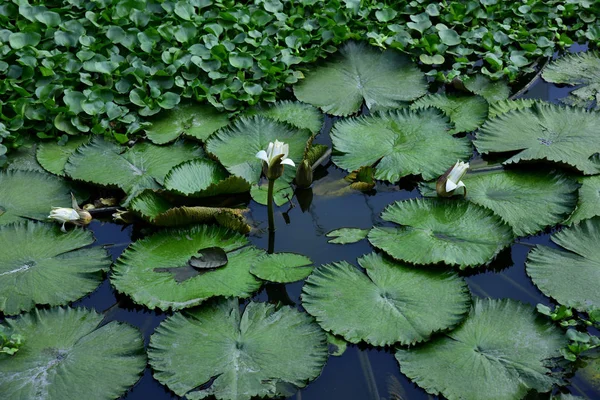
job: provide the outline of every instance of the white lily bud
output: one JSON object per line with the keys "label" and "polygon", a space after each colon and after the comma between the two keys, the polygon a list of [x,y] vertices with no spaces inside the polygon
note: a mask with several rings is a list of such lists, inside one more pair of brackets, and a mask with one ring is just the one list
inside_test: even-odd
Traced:
{"label": "white lily bud", "polygon": [[285,165],[295,166],[293,160],[287,158],[289,151],[289,145],[275,139],[275,142],[270,142],[267,149],[259,151],[255,156],[263,161],[263,170],[268,179],[273,180],[277,179],[283,174],[284,166]]}
{"label": "white lily bud", "polygon": [[436,189],[438,196],[443,197],[448,197],[452,196],[455,190],[461,187],[464,189],[464,193],[466,196],[466,187],[462,179],[466,173],[469,168],[469,164],[461,161],[457,161],[454,166],[448,169],[438,180],[436,184]]}

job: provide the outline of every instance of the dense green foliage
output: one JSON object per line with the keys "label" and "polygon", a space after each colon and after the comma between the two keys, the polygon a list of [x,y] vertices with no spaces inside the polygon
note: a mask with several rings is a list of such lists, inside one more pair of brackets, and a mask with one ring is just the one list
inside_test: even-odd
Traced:
{"label": "dense green foliage", "polygon": [[427,0],[385,2],[348,0],[255,0],[251,2],[236,2],[229,0],[191,0],[169,1],[140,0],[46,1],[11,0],[0,5],[0,140],[0,157],[11,147],[16,147],[23,141],[23,132],[43,138],[91,133],[113,136],[122,143],[146,126],[146,118],[164,109],[171,109],[187,100],[206,101],[223,110],[237,110],[260,100],[274,101],[279,90],[303,78],[302,64],[312,62],[336,50],[337,45],[347,40],[368,38],[371,43],[384,48],[396,48],[431,66],[429,75],[448,81],[459,75],[478,70],[495,79],[505,76],[512,80],[521,72],[530,72],[537,59],[551,55],[557,47],[571,44],[576,40],[596,42],[600,39],[600,24],[596,19],[600,4],[582,0],[509,2],[494,0],[446,1],[441,3]]}

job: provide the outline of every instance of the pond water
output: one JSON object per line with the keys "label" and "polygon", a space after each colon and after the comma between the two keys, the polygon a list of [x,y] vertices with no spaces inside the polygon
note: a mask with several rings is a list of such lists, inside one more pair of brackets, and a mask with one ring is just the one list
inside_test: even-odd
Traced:
{"label": "pond water", "polygon": [[[315,265],[345,260],[356,265],[356,258],[374,250],[366,240],[344,246],[327,243],[326,233],[334,229],[345,227],[369,228],[382,222],[378,216],[388,204],[398,200],[421,197],[412,183],[397,185],[379,184],[371,194],[348,190],[340,195],[339,190],[344,186],[335,184],[347,174],[330,163],[319,168],[312,188],[293,199],[294,207],[287,205],[276,208],[275,251],[303,254],[311,258]],[[290,398],[298,400],[343,399],[424,399],[433,398],[402,375],[390,349],[379,349],[363,345],[350,345],[341,357],[330,357],[319,378]],[[533,244],[554,245],[549,241],[550,231],[543,234],[520,239],[498,257],[488,269],[465,274],[470,290],[476,297],[511,298],[536,306],[539,302],[550,306],[550,301],[532,283],[526,275],[524,264],[528,252]],[[97,291],[72,305],[88,307],[104,313],[107,321],[115,320],[129,323],[141,329],[147,343],[155,329],[169,314],[150,311],[134,304],[128,298],[116,294],[106,279]],[[141,235],[134,226],[125,227],[108,222],[94,221],[90,226],[96,237],[98,246],[106,246],[115,261],[130,243]],[[145,399],[161,400],[179,398],[152,377],[151,369],[147,368],[141,380],[122,398],[130,400]],[[285,285],[268,285],[252,299],[260,301],[291,301],[300,309],[300,296],[303,282]],[[249,238],[258,247],[266,249],[268,245],[267,223],[267,207],[251,202],[249,218],[256,228]],[[539,80],[522,97],[542,99],[555,102],[572,90],[545,83]],[[570,386],[564,389],[575,395],[591,398],[600,398],[600,393],[576,374]],[[327,119],[318,141],[329,145],[329,131],[333,121]]]}

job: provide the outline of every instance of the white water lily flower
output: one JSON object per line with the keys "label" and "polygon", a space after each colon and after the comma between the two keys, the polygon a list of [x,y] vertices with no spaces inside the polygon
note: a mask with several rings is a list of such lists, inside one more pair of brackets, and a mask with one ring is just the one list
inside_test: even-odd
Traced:
{"label": "white water lily flower", "polygon": [[77,203],[73,195],[71,194],[72,198],[72,202],[73,208],[59,207],[52,207],[50,214],[48,217],[50,219],[62,223],[61,231],[66,232],[65,225],[67,223],[69,223],[80,226],[87,225],[91,222],[93,218],[89,212],[80,208]]}
{"label": "white water lily flower", "polygon": [[445,186],[446,191],[449,192],[454,190],[460,187],[465,187],[465,184],[461,180],[464,176],[469,168],[469,164],[458,160],[448,175]]}
{"label": "white water lily flower", "polygon": [[289,153],[289,145],[275,139],[275,142],[270,142],[267,149],[259,151],[256,155],[256,157],[264,161],[263,168],[268,179],[278,179],[283,173],[283,165],[295,166],[295,162],[287,157]]}

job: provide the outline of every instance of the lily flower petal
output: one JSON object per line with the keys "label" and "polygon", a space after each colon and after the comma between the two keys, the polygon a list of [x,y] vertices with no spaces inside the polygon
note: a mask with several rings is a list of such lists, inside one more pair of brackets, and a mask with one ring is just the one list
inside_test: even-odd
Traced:
{"label": "lily flower petal", "polygon": [[295,163],[293,162],[294,161],[288,158],[286,158],[282,160],[281,163],[282,164],[293,166],[295,166]]}
{"label": "lily flower petal", "polygon": [[269,163],[269,159],[268,154],[265,150],[260,150],[256,155],[256,157],[262,160],[267,163]]}

